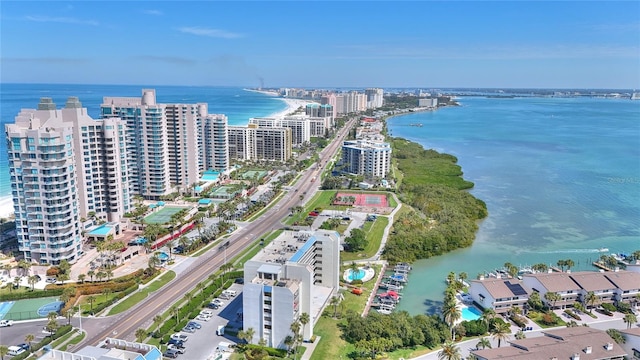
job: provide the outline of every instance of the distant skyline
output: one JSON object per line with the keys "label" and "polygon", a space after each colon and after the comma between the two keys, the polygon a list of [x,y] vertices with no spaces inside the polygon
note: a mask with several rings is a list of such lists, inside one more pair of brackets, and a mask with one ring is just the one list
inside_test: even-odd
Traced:
{"label": "distant skyline", "polygon": [[640,1],[495,1],[491,2],[437,1],[259,1],[2,1],[0,5],[0,83],[43,83],[222,86],[279,87],[354,87],[581,88],[640,89]]}

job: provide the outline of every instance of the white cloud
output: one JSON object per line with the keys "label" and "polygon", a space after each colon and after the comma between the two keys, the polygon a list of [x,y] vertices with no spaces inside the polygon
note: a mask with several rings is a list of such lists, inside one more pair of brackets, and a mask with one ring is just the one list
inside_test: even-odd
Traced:
{"label": "white cloud", "polygon": [[201,36],[216,38],[225,38],[230,39],[243,37],[243,35],[241,34],[229,32],[224,30],[207,28],[197,27],[183,27],[176,30],[185,33]]}
{"label": "white cloud", "polygon": [[96,21],[92,20],[85,20],[69,17],[54,17],[34,15],[30,15],[25,17],[26,20],[37,22],[53,22],[71,24],[98,26],[100,24]]}

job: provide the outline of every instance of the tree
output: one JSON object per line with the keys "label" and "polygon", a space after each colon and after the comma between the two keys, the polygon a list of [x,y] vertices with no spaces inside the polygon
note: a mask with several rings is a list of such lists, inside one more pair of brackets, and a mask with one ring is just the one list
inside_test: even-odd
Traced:
{"label": "tree", "polygon": [[52,339],[54,338],[54,335],[57,330],[59,327],[58,323],[57,323],[56,319],[50,319],[45,327],[46,329],[49,333]]}
{"label": "tree", "polygon": [[350,233],[350,236],[345,239],[345,243],[349,246],[349,251],[353,252],[362,250],[366,247],[368,242],[366,239],[366,235],[364,231],[357,228],[353,228]]}
{"label": "tree", "polygon": [[585,305],[586,303],[588,310],[589,308],[589,313],[593,314],[592,313],[592,309],[594,305],[598,302],[598,297],[593,291],[589,291],[591,292],[588,292],[584,299]]}
{"label": "tree", "polygon": [[486,337],[481,337],[476,345],[476,348],[480,348],[481,347],[483,349],[488,348],[492,348],[491,345],[490,341]]}
{"label": "tree", "polygon": [[555,292],[546,292],[544,296],[545,300],[551,305],[551,309],[555,309],[556,302],[560,300],[561,300],[561,295]]}
{"label": "tree", "polygon": [[34,289],[35,284],[38,282],[38,277],[34,275],[35,276],[29,276],[28,281],[28,283],[31,287],[32,292]]}
{"label": "tree", "polygon": [[548,268],[548,267],[546,264],[542,263],[537,263],[539,264],[535,264],[532,266],[532,270],[541,273],[547,272]]}
{"label": "tree", "polygon": [[65,309],[65,314],[64,314],[68,321],[68,323],[66,324],[70,325],[71,319],[75,314],[76,313],[76,309],[75,307],[71,307],[66,310]]}
{"label": "tree", "polygon": [[514,334],[515,339],[522,340],[520,339],[525,339],[526,337],[525,333],[521,330],[518,330],[515,335]]}
{"label": "tree", "polygon": [[0,345],[0,358],[3,360],[4,360],[4,356],[6,356],[7,355],[9,351],[8,347],[4,345]]}
{"label": "tree", "polygon": [[304,312],[300,315],[299,320],[302,325],[303,334],[306,327],[306,324],[309,323],[310,319],[310,317],[308,313]]}
{"label": "tree", "polygon": [[34,340],[35,340],[35,336],[32,334],[27,334],[25,337],[25,342],[27,342],[29,346],[29,351],[31,352],[32,347],[31,345]]}
{"label": "tree", "polygon": [[93,278],[95,275],[95,271],[93,270],[89,270],[87,273],[88,277],[89,276],[91,280],[91,282],[93,282]]}
{"label": "tree", "polygon": [[84,283],[85,279],[86,279],[86,275],[84,274],[79,274],[78,276],[78,280],[80,283]]}
{"label": "tree", "polygon": [[565,265],[567,268],[567,270],[569,270],[573,267],[575,266],[575,262],[571,259],[567,259],[566,261],[565,259]]}
{"label": "tree", "polygon": [[566,261],[564,260],[558,260],[557,262],[557,266],[559,267],[561,271],[564,271],[564,266],[566,265]]}
{"label": "tree", "polygon": [[18,288],[20,284],[21,281],[21,277],[20,276],[16,276],[13,281],[14,287],[14,288]]}
{"label": "tree", "polygon": [[247,339],[248,344],[252,344],[252,341],[255,334],[255,330],[254,329],[250,327],[245,332],[247,337],[246,341]]}
{"label": "tree", "polygon": [[451,328],[452,332],[452,338],[455,339],[455,329],[454,325],[455,325],[457,321],[461,319],[461,312],[457,303],[453,300],[454,301],[445,301],[442,310],[442,316],[445,323]]}
{"label": "tree", "polygon": [[93,315],[93,305],[96,300],[96,297],[91,295],[87,298],[87,302],[91,303],[90,304],[90,311]]}
{"label": "tree", "polygon": [[293,337],[289,335],[287,335],[283,341],[285,346],[287,346],[287,351],[290,352],[291,352],[291,347],[294,343]]}
{"label": "tree", "polygon": [[502,339],[503,340],[507,340],[511,331],[509,326],[507,323],[501,322],[497,322],[499,323],[495,323],[493,328],[491,331],[491,336],[498,341],[498,348],[500,347]]}
{"label": "tree", "polygon": [[221,265],[220,270],[224,271],[223,272],[223,281],[225,281],[225,278],[227,271],[233,269],[233,264],[229,263],[224,263],[226,264]]}
{"label": "tree", "polygon": [[517,275],[519,270],[516,266],[509,262],[508,262],[504,264],[504,266],[508,274],[513,278],[515,278]]}
{"label": "tree", "polygon": [[622,334],[619,330],[615,329],[610,329],[606,330],[607,334],[618,344],[624,344],[626,341],[625,337]]}
{"label": "tree", "polygon": [[142,328],[138,328],[135,332],[135,337],[137,341],[137,342],[141,343],[147,336],[147,334],[146,330]]}
{"label": "tree", "polygon": [[447,342],[442,345],[442,349],[438,354],[438,360],[462,360],[462,356],[459,347],[453,342]]}
{"label": "tree", "polygon": [[330,300],[330,305],[334,306],[334,311],[333,318],[336,318],[337,310],[337,309],[338,304],[339,306],[340,300],[337,296],[333,296]]}
{"label": "tree", "polygon": [[631,313],[624,315],[623,321],[627,324],[627,328],[630,329],[633,324],[637,323],[637,318],[635,314]]}
{"label": "tree", "polygon": [[530,295],[528,302],[529,306],[534,309],[538,310],[542,309],[543,305],[539,292],[535,291]]}
{"label": "tree", "polygon": [[156,333],[158,332],[162,321],[162,317],[159,315],[157,315],[152,319],[154,324],[156,328]]}

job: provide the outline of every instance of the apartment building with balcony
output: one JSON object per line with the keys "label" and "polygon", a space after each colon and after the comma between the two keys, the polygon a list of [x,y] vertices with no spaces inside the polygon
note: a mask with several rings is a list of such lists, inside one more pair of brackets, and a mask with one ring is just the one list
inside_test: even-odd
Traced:
{"label": "apartment building with balcony", "polygon": [[598,298],[598,304],[607,303],[613,303],[615,300],[616,286],[606,277],[604,273],[596,272],[588,272],[579,272],[571,273],[570,275],[573,280],[580,288],[580,298],[583,303],[586,303],[586,299],[589,292],[593,292]]}
{"label": "apartment building with balcony", "polygon": [[615,302],[623,302],[629,304],[639,306],[638,297],[640,293],[640,273],[629,271],[618,271],[614,272],[608,272],[603,275],[615,286],[614,291],[614,298]]}
{"label": "apartment building with balcony", "polygon": [[485,309],[492,309],[498,314],[503,314],[509,311],[512,307],[517,306],[524,309],[532,290],[523,285],[518,279],[486,278],[482,277],[481,278],[470,282],[469,293],[475,302]]}
{"label": "apartment building with balcony", "polygon": [[80,254],[82,242],[80,219],[94,213],[97,218],[107,221],[119,220],[131,207],[131,193],[129,188],[127,147],[125,141],[125,124],[119,119],[93,120],[77,98],[71,96],[62,109],[57,109],[51,98],[42,98],[37,109],[24,109],[17,115],[13,124],[6,124],[5,128],[19,250],[23,252],[25,260],[43,264],[57,264],[61,261],[75,262]]}
{"label": "apartment building with balcony", "polygon": [[268,245],[255,257],[244,264],[243,317],[243,327],[245,331],[251,327],[254,331],[253,344],[264,338],[267,346],[285,348],[284,339],[292,334],[290,327],[293,322],[297,321],[302,313],[308,313],[310,320],[301,330],[304,340],[309,340],[313,333],[313,328],[332,296],[336,294],[339,287],[339,255],[340,235],[334,231],[319,230],[314,232],[294,231],[286,231]]}
{"label": "apartment building with balcony", "polygon": [[219,114],[209,114],[204,118],[203,125],[203,143],[205,170],[211,170],[225,171],[230,168],[229,155],[229,150],[228,119],[225,115]]}
{"label": "apartment building with balcony", "polygon": [[384,178],[390,170],[391,158],[391,154],[392,150],[390,144],[385,142],[375,142],[364,140],[352,140],[343,142],[342,151],[342,163],[345,167],[345,171],[352,174],[363,175],[370,177],[375,177]]}
{"label": "apartment building with balcony", "polygon": [[264,160],[285,162],[291,158],[292,154],[292,136],[290,128],[280,127],[262,127],[256,124],[250,124],[246,126],[228,126],[228,130],[229,158],[240,160]]}
{"label": "apartment building with balcony", "polygon": [[[581,288],[573,279],[571,273],[561,272],[549,272],[547,273],[525,274],[522,280],[525,286],[539,293],[541,301],[550,307],[559,307],[563,309],[567,307],[572,307],[575,302],[580,301]],[[560,296],[560,300],[555,301],[555,303],[550,303],[545,298],[545,294],[549,292],[554,292]]]}

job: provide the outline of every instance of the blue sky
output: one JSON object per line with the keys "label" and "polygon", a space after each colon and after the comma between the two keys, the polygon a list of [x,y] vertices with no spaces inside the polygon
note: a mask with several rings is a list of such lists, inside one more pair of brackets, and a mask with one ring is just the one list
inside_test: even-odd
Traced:
{"label": "blue sky", "polygon": [[301,1],[297,2],[201,1],[2,1],[0,5],[0,82],[244,86],[258,86],[262,78],[266,87],[427,87],[608,88],[640,89],[640,1],[604,2],[447,1]]}

